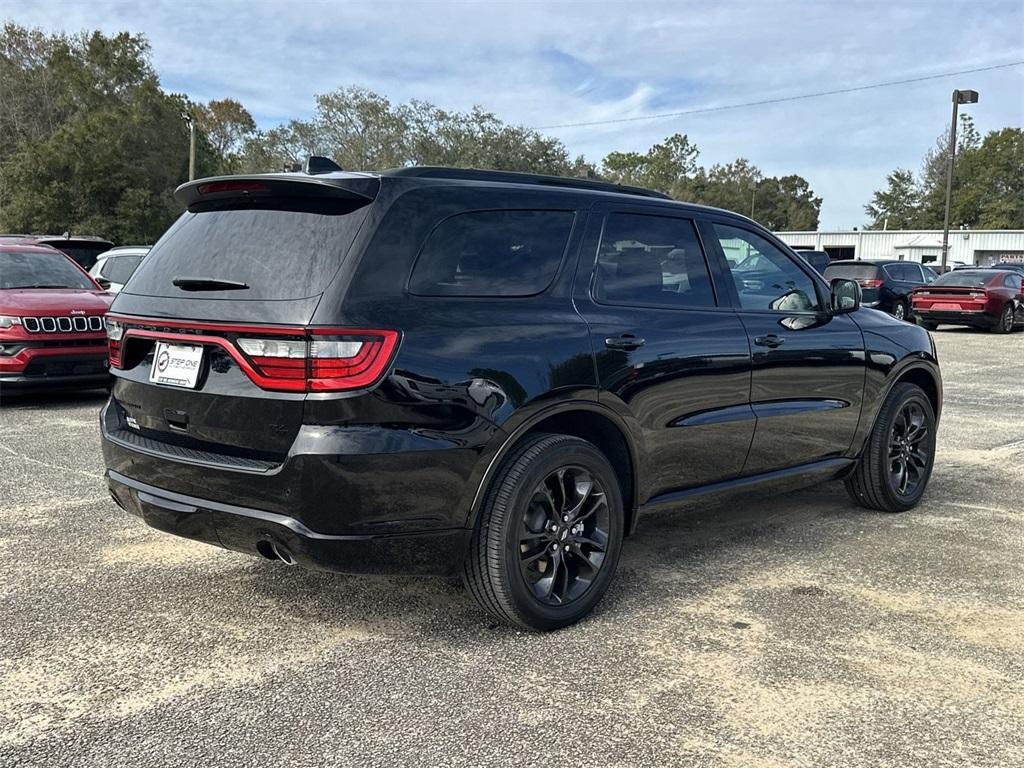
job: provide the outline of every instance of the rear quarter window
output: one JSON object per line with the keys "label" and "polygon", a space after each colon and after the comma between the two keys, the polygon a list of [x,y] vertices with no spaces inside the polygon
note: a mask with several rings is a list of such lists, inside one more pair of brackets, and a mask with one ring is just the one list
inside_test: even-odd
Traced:
{"label": "rear quarter window", "polygon": [[461,213],[444,220],[428,236],[415,263],[409,282],[409,291],[415,295],[433,296],[523,297],[541,293],[551,284],[563,259],[575,217],[573,211],[535,210],[491,210]]}

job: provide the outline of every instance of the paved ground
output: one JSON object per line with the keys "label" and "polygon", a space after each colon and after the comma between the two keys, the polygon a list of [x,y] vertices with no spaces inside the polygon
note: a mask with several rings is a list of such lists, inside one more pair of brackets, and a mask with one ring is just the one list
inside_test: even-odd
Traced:
{"label": "paved ground", "polygon": [[483,765],[1011,766],[1024,764],[1024,337],[941,330],[937,336],[946,379],[946,406],[933,482],[921,508],[899,517],[870,513],[852,507],[838,483],[796,494],[649,519],[627,545],[616,585],[594,618],[564,632],[536,637],[489,624],[457,584],[430,580],[353,578],[305,572],[158,534],[118,510],[105,496],[97,434],[98,396],[19,401],[0,414],[0,766]]}

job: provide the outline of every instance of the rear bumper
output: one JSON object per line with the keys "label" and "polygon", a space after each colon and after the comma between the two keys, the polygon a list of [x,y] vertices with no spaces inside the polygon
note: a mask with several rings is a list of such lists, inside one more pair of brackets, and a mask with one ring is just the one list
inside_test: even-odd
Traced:
{"label": "rear bumper", "polygon": [[240,552],[276,559],[285,559],[308,568],[347,573],[372,574],[452,575],[460,570],[471,532],[464,528],[409,532],[398,534],[345,535],[323,534],[312,530],[296,519],[285,515],[174,493],[135,480],[109,469],[107,479],[111,494],[117,504],[155,529]]}
{"label": "rear bumper", "polygon": [[961,311],[935,311],[927,309],[914,308],[914,313],[921,321],[942,324],[967,325],[986,328],[994,326],[999,318],[986,314],[983,310]]}

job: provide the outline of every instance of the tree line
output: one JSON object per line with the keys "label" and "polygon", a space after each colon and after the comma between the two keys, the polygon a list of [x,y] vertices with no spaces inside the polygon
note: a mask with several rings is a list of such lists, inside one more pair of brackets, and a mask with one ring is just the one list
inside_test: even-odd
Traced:
{"label": "tree line", "polygon": [[[478,106],[467,112],[450,111],[420,100],[397,104],[365,88],[350,86],[316,96],[313,116],[261,131],[243,104],[229,98],[200,103],[161,88],[145,36],[122,33],[49,34],[7,22],[0,31],[0,232],[96,233],[118,242],[154,242],[181,211],[172,193],[188,176],[189,118],[197,127],[196,176],[276,171],[289,168],[310,154],[326,155],[348,170],[375,170],[412,165],[478,167],[599,179],[657,189],[679,200],[702,203],[741,212],[776,230],[815,230],[822,202],[801,175],[768,176],[745,158],[705,168],[699,164],[699,148],[684,134],[674,134],[644,152],[611,152],[599,163],[571,154],[560,140],[522,126],[512,125]],[[1018,138],[969,137],[964,133],[964,156],[958,164],[958,187],[970,187],[972,168],[1005,175],[1008,170],[991,159],[1007,144],[1021,145]],[[907,199],[901,175],[868,206],[872,224],[896,226]],[[992,190],[978,189],[973,196],[963,191],[963,211],[973,205],[980,220],[996,220],[997,208]],[[925,206],[924,180],[911,179],[913,206]],[[970,156],[971,141],[977,143],[978,157]]]}
{"label": "tree line", "polygon": [[699,151],[686,135],[676,134],[643,153],[613,152],[598,164],[571,154],[560,140],[522,126],[508,124],[479,106],[467,112],[446,110],[422,100],[398,104],[365,88],[350,86],[316,96],[314,116],[261,131],[243,104],[229,98],[200,103],[161,89],[145,36],[124,33],[49,34],[7,22],[0,33],[0,232],[69,232],[99,234],[118,242],[153,242],[180,212],[172,191],[188,177],[188,117],[197,126],[197,175],[279,171],[312,154],[329,156],[345,169],[382,169],[412,165],[475,167],[601,179],[653,188],[679,199],[730,208],[750,215],[775,229],[816,228],[821,201],[800,176],[768,177],[746,159],[705,169],[697,164]]}

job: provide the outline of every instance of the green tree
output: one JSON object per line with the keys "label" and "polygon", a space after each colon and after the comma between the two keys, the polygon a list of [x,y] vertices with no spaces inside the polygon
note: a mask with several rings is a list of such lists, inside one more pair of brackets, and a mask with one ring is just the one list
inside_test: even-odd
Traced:
{"label": "green tree", "polygon": [[[3,87],[4,109],[13,104],[12,115],[0,121],[0,229],[9,231],[90,233],[105,236],[119,242],[153,241],[181,210],[172,199],[173,189],[187,177],[188,135],[182,112],[190,106],[183,97],[163,93],[148,58],[148,45],[143,37],[123,33],[108,37],[98,32],[74,36],[50,35],[7,24],[0,45],[0,83]],[[217,165],[207,142],[201,142],[198,160],[201,173],[214,170]]]}
{"label": "green tree", "polygon": [[921,203],[921,193],[912,171],[905,169],[896,169],[887,176],[887,189],[875,191],[871,201],[864,209],[871,218],[868,229],[912,229],[918,217]]}
{"label": "green tree", "polygon": [[697,162],[699,151],[689,140],[687,135],[677,133],[650,148],[646,153],[630,152],[613,152],[607,155],[602,163],[601,174],[608,180],[617,183],[646,187],[664,192],[678,199],[685,199],[689,196],[692,179],[699,170]]}
{"label": "green tree", "polygon": [[[950,225],[955,228],[964,225],[976,228],[1024,228],[1024,129],[1006,128],[988,133],[982,138],[968,115],[961,115],[950,207]],[[907,228],[939,229],[943,226],[948,166],[948,135],[944,131],[925,155],[917,180],[907,171],[900,169],[887,176],[887,189],[874,192],[872,202],[864,208],[872,220],[869,226],[878,228],[888,212],[890,229],[895,227],[894,221]]]}
{"label": "green tree", "polygon": [[241,167],[240,153],[246,140],[256,132],[256,125],[251,114],[241,103],[234,99],[227,98],[219,100],[212,100],[206,104],[198,104],[191,108],[191,112],[198,129],[205,138],[213,152],[220,160],[219,173],[234,173]]}

